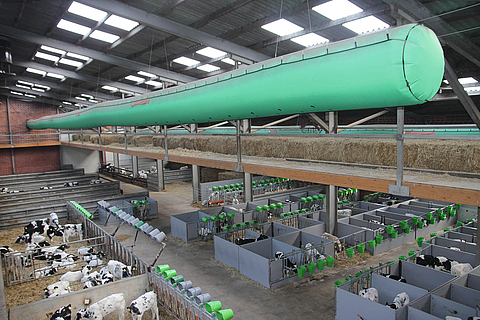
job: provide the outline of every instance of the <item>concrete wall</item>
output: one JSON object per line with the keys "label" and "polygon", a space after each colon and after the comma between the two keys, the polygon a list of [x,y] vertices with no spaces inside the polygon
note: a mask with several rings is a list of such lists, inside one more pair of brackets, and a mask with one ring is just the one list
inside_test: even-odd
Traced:
{"label": "concrete wall", "polygon": [[148,275],[142,275],[117,281],[112,283],[75,292],[65,295],[50,299],[46,299],[16,307],[10,309],[10,320],[29,320],[50,319],[53,312],[63,306],[70,304],[72,305],[72,320],[78,310],[87,307],[83,304],[85,299],[89,299],[91,304],[95,303],[108,296],[115,293],[124,293],[125,297],[126,307],[135,299],[144,293],[150,290],[149,287]]}
{"label": "concrete wall", "polygon": [[67,164],[73,164],[74,169],[84,168],[86,174],[91,173],[97,173],[100,166],[100,161],[99,152],[94,150],[77,148],[65,146],[60,146],[60,153],[61,161],[62,165]]}

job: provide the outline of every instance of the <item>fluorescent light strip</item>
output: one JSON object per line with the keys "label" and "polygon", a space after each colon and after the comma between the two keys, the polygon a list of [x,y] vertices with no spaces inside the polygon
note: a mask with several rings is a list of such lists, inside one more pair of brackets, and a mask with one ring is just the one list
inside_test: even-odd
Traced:
{"label": "fluorescent light strip", "polygon": [[18,83],[30,86],[32,86],[35,84],[28,82],[26,82],[21,80],[17,80]]}
{"label": "fluorescent light strip", "polygon": [[235,61],[233,59],[229,58],[224,58],[226,59],[222,59],[221,61],[228,64],[233,65],[235,65]]}
{"label": "fluorescent light strip", "polygon": [[96,30],[90,34],[90,37],[95,39],[109,43],[113,43],[114,42],[120,38],[119,36],[115,35],[105,32],[98,30]]}
{"label": "fluorescent light strip", "polygon": [[19,84],[16,84],[16,88],[17,87],[30,90],[31,88],[28,86],[23,85]]}
{"label": "fluorescent light strip", "polygon": [[363,12],[363,10],[359,7],[349,1],[345,0],[334,0],[327,2],[314,7],[311,9],[331,20],[335,20],[352,15],[358,13]]}
{"label": "fluorescent light strip", "polygon": [[36,51],[38,52],[35,53],[35,57],[47,60],[52,61],[56,64],[59,59],[59,57],[44,53]]}
{"label": "fluorescent light strip", "polygon": [[148,85],[155,87],[163,86],[162,85],[162,83],[157,81],[151,80],[147,81],[146,80],[145,84]]}
{"label": "fluorescent light strip", "polygon": [[63,58],[59,60],[59,63],[68,65],[72,66],[77,67],[83,66],[83,63],[76,61],[65,58]]}
{"label": "fluorescent light strip", "polygon": [[111,86],[105,85],[101,87],[103,88],[101,89],[104,89],[110,91],[116,92],[120,89]]}
{"label": "fluorescent light strip", "polygon": [[67,77],[64,76],[59,74],[49,72],[45,75],[48,77],[50,77],[63,80]]}
{"label": "fluorescent light strip", "polygon": [[38,88],[32,87],[31,90],[41,92],[45,92],[45,90]]}
{"label": "fluorescent light strip", "polygon": [[210,47],[207,47],[197,51],[195,52],[197,53],[210,58],[217,58],[226,55],[227,53],[223,51]]}
{"label": "fluorescent light strip", "polygon": [[81,60],[87,61],[91,59],[90,57],[85,56],[70,52],[67,52],[66,54],[67,56]]}
{"label": "fluorescent light strip", "polygon": [[78,24],[62,19],[61,19],[57,25],[58,28],[82,35],[86,35],[87,34],[91,31],[91,28]]}
{"label": "fluorescent light strip", "polygon": [[104,19],[107,14],[106,12],[74,1],[72,3],[68,9],[68,12],[96,21],[100,21],[100,20]]}
{"label": "fluorescent light strip", "polygon": [[47,91],[51,89],[50,87],[38,84],[34,84],[35,87],[43,88],[43,89],[47,90]]}
{"label": "fluorescent light strip", "polygon": [[284,36],[290,34],[300,31],[304,30],[303,28],[287,20],[282,18],[283,19],[280,19],[262,26],[261,27],[261,28],[271,32],[280,36]]}
{"label": "fluorescent light strip", "polygon": [[79,96],[75,97],[75,99],[83,101],[87,101],[87,99],[83,97]]}
{"label": "fluorescent light strip", "polygon": [[467,77],[463,78],[460,78],[458,79],[459,83],[463,85],[464,84],[468,84],[477,83],[478,81],[472,77]]}
{"label": "fluorescent light strip", "polygon": [[34,95],[29,94],[25,93],[24,95],[25,97],[36,98],[36,96]]}
{"label": "fluorescent light strip", "polygon": [[135,21],[128,19],[115,15],[111,15],[105,22],[105,24],[118,28],[123,30],[130,31],[134,28],[139,25],[139,23]]}
{"label": "fluorescent light strip", "polygon": [[188,66],[192,66],[200,63],[199,61],[185,57],[180,57],[175,59],[174,58],[173,62],[184,65]]}
{"label": "fluorescent light strip", "polygon": [[72,105],[72,103],[67,101],[63,101],[63,104],[70,105]]}
{"label": "fluorescent light strip", "polygon": [[156,78],[158,77],[154,74],[142,71],[138,71],[137,74],[144,76],[148,78]]}
{"label": "fluorescent light strip", "polygon": [[146,80],[143,78],[132,75],[129,75],[124,78],[127,80],[128,80],[138,83],[142,83]]}
{"label": "fluorescent light strip", "polygon": [[95,103],[99,103],[99,101],[92,99],[91,99],[88,101]]}
{"label": "fluorescent light strip", "polygon": [[197,69],[207,72],[211,72],[215,71],[220,70],[220,68],[209,64],[207,64],[197,67]]}
{"label": "fluorescent light strip", "polygon": [[62,50],[54,48],[48,46],[42,45],[40,48],[43,50],[55,53],[62,55],[64,55],[66,52]]}
{"label": "fluorescent light strip", "polygon": [[85,94],[84,94],[82,92],[81,96],[91,99],[95,98],[91,95]]}
{"label": "fluorescent light strip", "polygon": [[38,74],[44,76],[47,74],[45,73],[47,72],[43,71],[37,69],[31,68],[27,68],[26,71],[32,73]]}
{"label": "fluorescent light strip", "polygon": [[12,91],[9,92],[12,94],[19,95],[23,96],[23,93]]}

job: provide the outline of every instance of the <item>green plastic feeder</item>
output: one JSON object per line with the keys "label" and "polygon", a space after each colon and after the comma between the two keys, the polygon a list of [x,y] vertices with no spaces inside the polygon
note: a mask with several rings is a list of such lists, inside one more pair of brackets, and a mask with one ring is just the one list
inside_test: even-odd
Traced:
{"label": "green plastic feeder", "polygon": [[455,209],[458,210],[461,208],[461,204],[455,204]]}
{"label": "green plastic feeder", "polygon": [[225,214],[221,213],[220,213],[218,217],[220,220],[225,220],[226,218]]}
{"label": "green plastic feeder", "polygon": [[381,235],[377,235],[375,238],[376,245],[377,244],[381,244],[383,240],[383,236]]}
{"label": "green plastic feeder", "polygon": [[252,184],[254,186],[258,183],[255,181],[253,181]]}
{"label": "green plastic feeder", "polygon": [[250,223],[252,225],[257,224],[260,222],[257,220],[252,220]]}
{"label": "green plastic feeder", "polygon": [[278,207],[274,204],[270,204],[270,209],[272,210],[276,210],[277,208]]}
{"label": "green plastic feeder", "polygon": [[301,211],[300,210],[296,210],[295,209],[294,214],[300,214]]}
{"label": "green plastic feeder", "polygon": [[224,226],[223,229],[224,231],[228,231],[232,229],[232,226]]}
{"label": "green plastic feeder", "polygon": [[394,228],[393,226],[389,225],[387,227],[386,225],[386,230],[387,234],[391,234],[393,232]]}
{"label": "green plastic feeder", "polygon": [[226,191],[230,188],[229,185],[225,185],[224,188]]}
{"label": "green plastic feeder", "polygon": [[429,224],[432,225],[434,225],[436,223],[436,219],[437,218],[433,217],[429,220]]}
{"label": "green plastic feeder", "polygon": [[338,200],[337,205],[342,205],[343,203],[343,201],[339,201]]}
{"label": "green plastic feeder", "polygon": [[400,221],[400,228],[402,229],[406,229],[407,225],[408,227],[408,222],[406,221]]}
{"label": "green plastic feeder", "polygon": [[182,282],[184,281],[184,277],[181,275],[177,275],[179,276],[174,276],[170,278],[170,281],[172,285],[175,284],[179,284],[177,283]]}
{"label": "green plastic feeder", "polygon": [[141,200],[141,204],[145,205],[149,203],[148,202],[147,200]]}
{"label": "green plastic feeder", "polygon": [[471,218],[469,219],[467,219],[467,223],[469,223],[475,220]]}
{"label": "green plastic feeder", "polygon": [[169,270],[169,265],[167,264],[165,265],[159,265],[155,268],[157,268],[157,272],[160,274],[162,274],[164,271]]}
{"label": "green plastic feeder", "polygon": [[303,208],[305,209],[301,209],[300,212],[301,213],[306,213],[307,211],[307,209]]}
{"label": "green plastic feeder", "polygon": [[217,319],[220,320],[228,320],[233,318],[233,313],[232,309],[222,309],[217,311]]}
{"label": "green plastic feeder", "polygon": [[212,187],[212,191],[218,191],[218,187],[214,186]]}
{"label": "green plastic feeder", "polygon": [[419,221],[417,224],[417,226],[419,229],[423,229],[424,223],[423,221]]}
{"label": "green plastic feeder", "polygon": [[430,237],[432,238],[437,236],[437,234],[435,233],[430,233]]}
{"label": "green plastic feeder", "polygon": [[260,183],[263,184],[265,183],[265,180],[260,180]]}
{"label": "green plastic feeder", "polygon": [[139,221],[136,225],[135,223],[135,228],[138,228],[136,229],[140,228],[143,224],[146,224],[142,221]]}
{"label": "green plastic feeder", "polygon": [[223,186],[219,186],[218,189],[219,190],[221,191],[225,189],[224,188]]}
{"label": "green plastic feeder", "polygon": [[305,199],[309,202],[313,201],[313,197],[309,196]]}
{"label": "green plastic feeder", "polygon": [[413,250],[408,252],[408,256],[410,257],[410,260],[415,260],[416,257],[414,255],[417,253],[415,252],[417,251]]}
{"label": "green plastic feeder", "polygon": [[241,184],[237,183],[235,185],[236,188],[240,188],[241,186]]}
{"label": "green plastic feeder", "polygon": [[440,214],[440,220],[442,221],[446,220],[446,214]]}
{"label": "green plastic feeder", "polygon": [[321,194],[319,195],[320,199],[325,199],[325,195]]}
{"label": "green plastic feeder", "polygon": [[297,271],[298,277],[304,277],[306,269],[306,267],[305,266],[301,266],[297,268]]}
{"label": "green plastic feeder", "polygon": [[399,231],[395,230],[391,233],[391,238],[394,239],[396,239],[398,234],[398,232]]}
{"label": "green plastic feeder", "polygon": [[335,261],[334,257],[327,257],[326,260],[327,267],[333,267],[334,263],[334,259]]}
{"label": "green plastic feeder", "polygon": [[344,282],[340,280],[335,282],[335,286],[338,286],[344,284]]}
{"label": "green plastic feeder", "polygon": [[420,248],[422,247],[422,244],[424,240],[424,237],[420,237],[416,239],[417,243]]}
{"label": "green plastic feeder", "polygon": [[[432,212],[428,212],[427,214],[426,212],[426,219],[429,220],[432,218],[433,213]],[[437,209],[437,213],[440,213],[442,212],[438,212],[438,211]],[[441,210],[440,208],[439,210]]]}
{"label": "green plastic feeder", "polygon": [[284,218],[286,215],[286,213],[281,213],[280,216],[282,218]]}
{"label": "green plastic feeder", "polygon": [[318,270],[323,270],[325,266],[326,262],[325,260],[318,260],[317,262],[317,266]]}
{"label": "green plastic feeder", "polygon": [[255,211],[260,212],[262,211],[262,207],[261,206],[257,206],[255,209]]}
{"label": "green plastic feeder", "polygon": [[341,202],[346,203],[350,202],[349,201],[348,199],[345,199]]}
{"label": "green plastic feeder", "polygon": [[311,263],[307,264],[307,270],[309,274],[313,274],[315,272],[316,264],[317,263]]}
{"label": "green plastic feeder", "polygon": [[368,196],[364,196],[363,199],[366,200],[368,199]]}
{"label": "green plastic feeder", "polygon": [[218,220],[219,219],[215,216],[210,216],[210,220],[214,222]]}
{"label": "green plastic feeder", "polygon": [[408,257],[404,255],[400,255],[402,256],[399,256],[399,260],[406,260],[407,258]]}
{"label": "green plastic feeder", "polygon": [[413,217],[412,220],[414,225],[417,225],[419,221],[420,217]]}
{"label": "green plastic feeder", "polygon": [[280,202],[276,204],[277,208],[281,208],[280,209],[284,208],[284,207],[283,203]]}
{"label": "green plastic feeder", "polygon": [[230,189],[234,189],[236,187],[235,184],[230,184]]}
{"label": "green plastic feeder", "polygon": [[236,228],[240,228],[241,226],[241,224],[235,224],[231,227]]}
{"label": "green plastic feeder", "polygon": [[346,249],[347,255],[349,258],[352,258],[354,254],[354,248],[348,248]]}
{"label": "green plastic feeder", "polygon": [[165,279],[170,279],[172,277],[176,276],[176,270],[164,270],[162,274]]}
{"label": "green plastic feeder", "polygon": [[228,218],[232,218],[232,220],[235,216],[235,214],[231,212],[230,212],[226,213],[226,214]]}
{"label": "green plastic feeder", "polygon": [[313,200],[318,201],[319,199],[320,198],[316,195],[315,194],[312,198]]}
{"label": "green plastic feeder", "polygon": [[134,205],[138,206],[140,203],[139,201],[135,200],[133,202]]}
{"label": "green plastic feeder", "polygon": [[339,197],[340,196],[343,194],[342,191],[343,190],[338,190],[337,192]]}
{"label": "green plastic feeder", "polygon": [[409,234],[411,230],[411,226],[407,226],[405,229],[405,233],[408,234]]}
{"label": "green plastic feeder", "polygon": [[205,308],[207,312],[212,313],[217,311],[221,309],[222,307],[222,305],[220,301],[210,301],[212,302],[208,302],[205,304]]}
{"label": "green plastic feeder", "polygon": [[369,240],[368,243],[369,247],[372,249],[376,248],[375,247],[375,240]]}
{"label": "green plastic feeder", "polygon": [[457,227],[464,226],[464,223],[460,221],[457,221],[456,226]]}
{"label": "green plastic feeder", "polygon": [[365,251],[365,244],[358,244],[357,249],[358,247],[358,252],[360,253],[364,253]]}
{"label": "green plastic feeder", "polygon": [[209,222],[209,218],[207,217],[202,217],[201,220],[202,222],[207,223]]}
{"label": "green plastic feeder", "polygon": [[455,217],[456,213],[456,210],[452,210],[450,213],[450,215],[451,217]]}
{"label": "green plastic feeder", "polygon": [[307,202],[307,199],[303,197],[300,199],[300,202],[305,203]]}
{"label": "green plastic feeder", "polygon": [[263,210],[267,211],[271,208],[267,205],[264,205],[263,208]]}
{"label": "green plastic feeder", "polygon": [[292,215],[292,213],[290,212],[284,214],[286,215],[284,216],[288,217]]}
{"label": "green plastic feeder", "polygon": [[244,222],[240,224],[242,225],[240,226],[244,227],[248,225],[248,223]]}
{"label": "green plastic feeder", "polygon": [[[437,214],[439,214],[443,213],[443,209],[440,208],[436,210]],[[428,212],[427,215],[429,214]]]}
{"label": "green plastic feeder", "polygon": [[444,228],[443,231],[445,232],[447,232],[451,229],[449,228]]}

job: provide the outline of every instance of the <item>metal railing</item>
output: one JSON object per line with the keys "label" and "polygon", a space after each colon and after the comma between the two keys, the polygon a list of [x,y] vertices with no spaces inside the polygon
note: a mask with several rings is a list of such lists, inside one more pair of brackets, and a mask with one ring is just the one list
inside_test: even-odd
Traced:
{"label": "metal railing", "polygon": [[0,145],[9,145],[30,144],[38,144],[46,142],[56,142],[60,141],[59,138],[60,134],[55,132],[56,133],[48,133],[26,134],[0,135]]}

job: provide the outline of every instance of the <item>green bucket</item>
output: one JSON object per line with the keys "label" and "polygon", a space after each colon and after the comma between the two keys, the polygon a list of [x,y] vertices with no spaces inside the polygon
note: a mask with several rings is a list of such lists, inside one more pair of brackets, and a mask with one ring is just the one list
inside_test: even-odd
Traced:
{"label": "green bucket", "polygon": [[409,234],[411,230],[411,226],[407,226],[405,229],[405,233],[408,234]]}
{"label": "green bucket", "polygon": [[394,239],[396,239],[398,234],[398,232],[399,231],[395,230],[391,233],[391,238]]}
{"label": "green bucket", "polygon": [[344,281],[338,280],[340,281],[336,281],[335,284],[335,286],[338,286],[344,284]]}
{"label": "green bucket", "polygon": [[313,274],[315,272],[316,264],[317,263],[311,263],[307,264],[307,270],[309,274]]}
{"label": "green bucket", "polygon": [[375,248],[375,240],[369,240],[368,243],[370,248],[373,249]]}
{"label": "green bucket", "polygon": [[386,230],[387,234],[391,234],[393,232],[394,228],[393,226],[389,225],[390,226],[386,226]]}
{"label": "green bucket", "polygon": [[205,308],[207,312],[212,313],[217,311],[221,309],[222,307],[222,305],[220,301],[210,301],[212,302],[208,302],[205,304]]}
{"label": "green bucket", "polygon": [[162,274],[165,279],[170,279],[172,277],[176,276],[176,270],[165,270]]}
{"label": "green bucket", "polygon": [[217,311],[217,319],[220,320],[228,320],[232,318],[233,318],[233,313],[232,309],[222,309]]}
{"label": "green bucket", "polygon": [[334,263],[334,259],[335,261],[334,257],[327,257],[326,261],[327,259],[326,265],[327,263],[327,267],[333,267]]}
{"label": "green bucket", "polygon": [[297,268],[297,271],[298,277],[304,277],[305,275],[306,268],[305,266],[301,266]]}
{"label": "green bucket", "polygon": [[437,236],[437,234],[435,233],[430,233],[430,237],[432,238]]}
{"label": "green bucket", "polygon": [[177,275],[179,276],[174,276],[170,278],[170,281],[172,285],[175,284],[179,284],[177,283],[182,282],[184,281],[184,277],[181,275]]}
{"label": "green bucket", "polygon": [[455,217],[456,213],[456,210],[452,210],[450,213],[450,215],[451,217]]}
{"label": "green bucket", "polygon": [[420,237],[416,239],[417,243],[420,248],[422,247],[422,244],[424,240],[424,237]]}
{"label": "green bucket", "polygon": [[450,230],[450,228],[444,228],[443,231],[446,232]]}
{"label": "green bucket", "polygon": [[440,214],[440,220],[442,221],[446,220],[446,214]]}
{"label": "green bucket", "polygon": [[461,208],[461,204],[455,204],[455,209],[458,210]]}
{"label": "green bucket", "polygon": [[326,262],[325,260],[318,260],[317,262],[317,266],[318,270],[323,270],[325,266]]}
{"label": "green bucket", "polygon": [[415,260],[415,258],[416,257],[412,256],[416,254],[416,252],[417,251],[413,250],[408,252],[408,256],[410,257],[410,260]]}
{"label": "green bucket", "polygon": [[228,218],[234,218],[235,216],[235,214],[231,212],[229,212],[226,214]]}
{"label": "green bucket", "polygon": [[203,223],[208,223],[209,222],[209,218],[207,217],[202,217],[201,220]]}
{"label": "green bucket", "polygon": [[413,217],[412,220],[413,220],[413,224],[416,224],[414,225],[418,224],[420,217]]}
{"label": "green bucket", "polygon": [[417,224],[417,226],[419,229],[423,229],[424,223],[423,221],[419,221]]}
{"label": "green bucket", "polygon": [[365,244],[360,244],[356,247],[358,247],[358,252],[360,253],[364,253],[365,251]]}
{"label": "green bucket", "polygon": [[159,265],[155,268],[157,268],[157,272],[160,274],[162,274],[164,271],[169,270],[169,265],[167,264],[165,265]]}
{"label": "green bucket", "polygon": [[432,212],[428,212],[427,214],[426,212],[426,219],[429,220],[432,218],[433,213]]}
{"label": "green bucket", "polygon": [[457,227],[464,226],[464,223],[460,221],[457,221],[456,226]]}
{"label": "green bucket", "polygon": [[219,214],[218,218],[221,220],[225,220],[226,218],[225,214],[221,214],[223,213]]}
{"label": "green bucket", "polygon": [[407,225],[408,227],[408,222],[406,221],[400,221],[400,228],[402,229],[406,229]]}
{"label": "green bucket", "polygon": [[433,217],[430,219],[429,220],[430,225],[434,225],[436,223],[436,219],[437,218]]}
{"label": "green bucket", "polygon": [[383,236],[381,235],[377,235],[375,238],[375,240],[377,244],[381,244],[383,240]]}
{"label": "green bucket", "polygon": [[346,249],[347,255],[349,258],[352,258],[354,254],[354,248],[348,248]]}
{"label": "green bucket", "polygon": [[399,256],[399,260],[406,260],[407,258],[408,257],[404,255],[400,255],[402,256]]}

